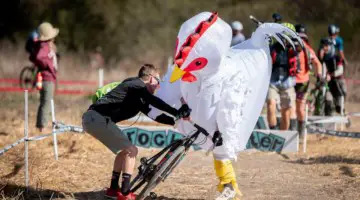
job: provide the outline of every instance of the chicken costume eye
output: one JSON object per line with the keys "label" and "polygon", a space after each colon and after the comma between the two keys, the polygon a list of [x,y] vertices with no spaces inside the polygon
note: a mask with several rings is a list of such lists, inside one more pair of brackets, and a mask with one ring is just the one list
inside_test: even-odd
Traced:
{"label": "chicken costume eye", "polygon": [[197,78],[190,72],[200,70],[204,68],[207,64],[208,62],[206,58],[202,57],[201,57],[193,60],[184,70],[185,73],[182,78],[182,81],[191,82],[193,82],[197,80]]}

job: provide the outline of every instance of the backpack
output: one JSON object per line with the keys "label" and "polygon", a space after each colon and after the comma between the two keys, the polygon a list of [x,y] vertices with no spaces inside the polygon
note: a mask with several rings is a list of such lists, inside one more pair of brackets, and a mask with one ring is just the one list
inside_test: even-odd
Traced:
{"label": "backpack", "polygon": [[300,70],[300,63],[298,55],[294,50],[290,49],[283,49],[279,44],[275,44],[271,50],[271,55],[273,63],[273,66],[278,67],[285,67],[289,70],[288,71],[289,76],[296,76],[296,72],[297,74]]}
{"label": "backpack", "polygon": [[113,82],[111,83],[110,83],[102,87],[97,89],[95,93],[92,97],[92,102],[94,103],[99,99],[104,96],[113,89],[118,86],[121,82]]}
{"label": "backpack", "polygon": [[31,55],[33,55],[36,51],[38,41],[39,33],[38,34],[37,30],[35,30],[31,32],[26,42],[25,47],[26,52],[27,52]]}

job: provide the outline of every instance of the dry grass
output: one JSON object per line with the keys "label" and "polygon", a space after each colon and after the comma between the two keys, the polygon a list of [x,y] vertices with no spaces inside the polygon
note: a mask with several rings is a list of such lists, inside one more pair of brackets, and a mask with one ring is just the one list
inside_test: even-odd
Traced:
{"label": "dry grass", "polygon": [[[239,155],[239,161],[234,164],[238,177],[240,187],[245,195],[243,199],[355,199],[360,196],[360,140],[330,137],[320,137],[310,134],[307,153],[289,154],[282,156],[272,153],[243,153]],[[108,186],[114,155],[99,142],[87,134],[65,134],[58,137],[59,143],[59,161],[54,160],[51,138],[35,142],[31,142],[29,146],[30,180],[31,189],[26,193],[24,189],[24,164],[23,157],[24,145],[19,145],[0,157],[0,199],[103,199],[103,188]],[[206,157],[202,152],[192,152],[166,182],[155,190],[160,195],[164,195],[159,199],[212,199],[217,181],[212,168],[212,157]],[[12,94],[0,94],[2,100],[0,116],[0,147],[10,144],[23,136],[23,103],[21,94],[10,93]],[[57,118],[67,123],[79,125],[82,113],[89,104],[89,100],[83,97],[57,96],[56,101]],[[34,128],[37,101],[37,94],[31,94],[30,102],[30,135],[39,135]],[[354,118],[352,130],[360,130],[360,120]],[[141,149],[141,156],[147,156],[153,154],[154,150]],[[349,104],[346,108],[350,111],[355,111],[359,108],[358,104]]]}

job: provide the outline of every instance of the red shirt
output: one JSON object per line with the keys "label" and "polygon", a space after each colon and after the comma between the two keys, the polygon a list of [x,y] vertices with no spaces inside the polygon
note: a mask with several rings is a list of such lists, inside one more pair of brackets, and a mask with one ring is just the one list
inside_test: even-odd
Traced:
{"label": "red shirt", "polygon": [[55,52],[51,51],[50,44],[49,42],[41,42],[40,45],[39,49],[36,55],[36,63],[40,70],[42,75],[43,81],[50,81],[55,83],[56,81],[56,72],[57,70],[55,69],[56,61],[56,56]]}
{"label": "red shirt", "polygon": [[309,70],[310,70],[309,66],[308,66],[311,61],[312,64],[314,68],[315,66],[315,69],[321,68],[321,64],[316,55],[314,51],[308,43],[304,42],[305,47],[307,52],[304,51],[304,50],[299,53],[300,65],[300,72],[296,74],[296,83],[305,83],[309,81]]}

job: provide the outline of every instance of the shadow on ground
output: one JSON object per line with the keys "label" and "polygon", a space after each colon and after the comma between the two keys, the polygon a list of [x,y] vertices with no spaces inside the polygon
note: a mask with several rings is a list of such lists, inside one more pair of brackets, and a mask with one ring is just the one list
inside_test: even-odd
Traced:
{"label": "shadow on ground", "polygon": [[4,179],[7,179],[12,177],[18,174],[21,169],[24,165],[23,163],[18,163],[14,165],[12,172],[9,172],[11,173],[5,175],[0,178]]}
{"label": "shadow on ground", "polygon": [[[37,189],[30,187],[26,193],[26,187],[16,185],[0,183],[0,193],[6,198],[10,198],[15,200],[20,199],[25,199],[29,200],[38,199],[55,199],[53,198],[62,199],[67,199],[88,200],[88,199],[95,200],[104,200],[104,190],[93,191],[73,193],[65,193],[60,191],[50,190]],[[163,196],[161,196],[156,199],[159,200],[205,200],[203,199],[188,199],[174,198],[170,198]],[[150,198],[145,199],[150,200]]]}
{"label": "shadow on ground", "polygon": [[290,162],[292,163],[308,165],[317,164],[328,164],[335,163],[354,164],[360,164],[360,159],[358,158],[351,158],[340,156],[328,155],[326,156],[322,156],[306,158],[302,158],[290,161],[286,161],[286,162]]}

